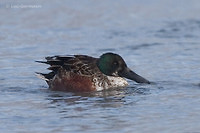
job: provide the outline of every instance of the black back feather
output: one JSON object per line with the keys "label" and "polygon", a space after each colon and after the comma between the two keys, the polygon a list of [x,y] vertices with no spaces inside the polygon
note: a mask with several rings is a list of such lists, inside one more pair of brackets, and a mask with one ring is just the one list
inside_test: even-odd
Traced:
{"label": "black back feather", "polygon": [[51,72],[47,74],[41,73],[36,73],[41,75],[46,79],[48,79],[45,81],[52,79],[57,73],[59,69],[65,69],[67,71],[76,73],[86,75],[91,75],[95,73],[99,70],[98,69],[96,65],[96,62],[98,58],[94,58],[89,56],[83,55],[76,55],[72,56],[51,56],[44,58],[47,60],[45,61],[37,61],[35,62],[47,64],[51,66],[46,69],[51,70]]}

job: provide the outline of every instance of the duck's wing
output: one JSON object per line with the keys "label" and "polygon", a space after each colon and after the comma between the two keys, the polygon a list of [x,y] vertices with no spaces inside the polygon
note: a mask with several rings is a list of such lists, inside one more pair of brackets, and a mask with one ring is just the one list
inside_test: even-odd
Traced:
{"label": "duck's wing", "polygon": [[90,76],[98,72],[100,72],[96,64],[98,58],[96,58],[84,55],[75,55],[71,56],[51,56],[44,58],[47,60],[45,61],[37,61],[35,62],[44,63],[50,65],[47,69],[51,70],[51,72],[47,74],[41,73],[36,73],[39,74],[39,77],[47,81],[48,81],[54,77],[57,73],[59,69],[63,69],[67,71],[68,72],[72,72],[76,74],[79,74],[87,76],[87,75]]}

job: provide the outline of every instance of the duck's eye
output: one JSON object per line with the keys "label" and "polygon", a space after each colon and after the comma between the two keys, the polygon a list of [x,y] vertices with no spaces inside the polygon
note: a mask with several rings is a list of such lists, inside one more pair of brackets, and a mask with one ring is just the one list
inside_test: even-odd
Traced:
{"label": "duck's eye", "polygon": [[114,62],[113,65],[118,66],[118,62]]}

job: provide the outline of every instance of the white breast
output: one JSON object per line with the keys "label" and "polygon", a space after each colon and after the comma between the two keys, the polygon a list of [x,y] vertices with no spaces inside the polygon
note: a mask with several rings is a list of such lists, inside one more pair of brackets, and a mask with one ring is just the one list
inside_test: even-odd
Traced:
{"label": "white breast", "polygon": [[111,85],[111,87],[123,87],[128,85],[128,83],[124,78],[120,77],[107,76],[109,81],[110,81]]}
{"label": "white breast", "polygon": [[120,77],[107,76],[108,80],[109,80],[110,84],[105,83],[104,87],[103,85],[102,87],[100,82],[100,85],[99,82],[96,82],[95,84],[97,92],[98,91],[102,91],[100,90],[106,89],[118,87],[124,87],[128,85],[128,83],[124,78]]}

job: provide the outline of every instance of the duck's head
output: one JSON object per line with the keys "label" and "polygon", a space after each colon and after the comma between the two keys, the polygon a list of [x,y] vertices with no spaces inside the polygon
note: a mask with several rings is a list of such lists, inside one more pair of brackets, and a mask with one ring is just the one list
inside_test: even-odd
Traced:
{"label": "duck's head", "polygon": [[97,62],[97,65],[100,70],[100,71],[106,75],[111,76],[124,77],[128,79],[133,80],[138,83],[147,83],[149,84],[150,82],[144,78],[137,74],[127,67],[126,63],[125,62],[121,56],[117,54],[111,53],[106,53],[102,55],[101,55]]}

